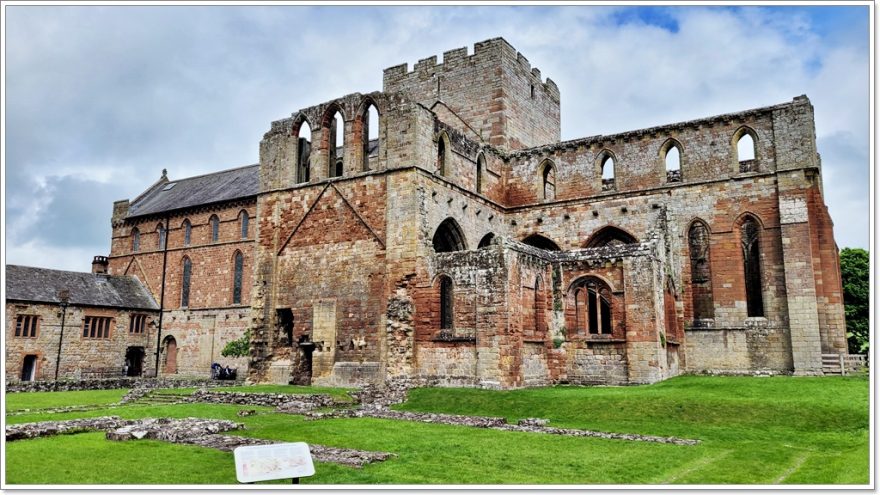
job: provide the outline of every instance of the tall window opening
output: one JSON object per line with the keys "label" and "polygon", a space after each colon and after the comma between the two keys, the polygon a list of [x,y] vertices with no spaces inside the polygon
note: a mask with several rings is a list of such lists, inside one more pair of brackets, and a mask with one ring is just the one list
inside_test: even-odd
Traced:
{"label": "tall window opening", "polygon": [[756,154],[755,139],[751,131],[744,128],[738,131],[735,135],[736,139],[736,154],[740,173],[757,171]]}
{"label": "tall window opening", "polygon": [[442,176],[446,176],[448,171],[447,170],[447,139],[445,134],[441,134],[438,139],[437,156],[437,167],[438,173]]}
{"label": "tall window opening", "polygon": [[186,218],[183,223],[184,239],[184,246],[189,246],[191,243],[191,237],[192,227],[191,222]]}
{"label": "tall window opening", "polygon": [[249,215],[246,210],[242,210],[239,215],[240,226],[241,236],[242,239],[247,239],[249,235]]}
{"label": "tall window opening", "polygon": [[556,195],[555,176],[555,168],[551,161],[545,161],[542,167],[541,175],[542,177],[542,196],[544,200],[554,200]]}
{"label": "tall window opening", "polygon": [[432,244],[435,252],[440,253],[466,250],[467,247],[464,235],[456,221],[451,218],[447,218],[438,227],[432,239]]}
{"label": "tall window opening", "polygon": [[485,168],[485,158],[482,153],[477,157],[476,172],[475,189],[477,193],[482,193],[482,186],[483,172]]}
{"label": "tall window opening", "polygon": [[132,239],[132,252],[139,252],[140,248],[140,234],[139,230],[136,226],[132,231],[131,235]]}
{"label": "tall window opening", "polygon": [[331,119],[329,128],[330,138],[328,144],[330,148],[329,159],[329,177],[340,177],[343,175],[344,163],[344,153],[345,137],[344,122],[340,112],[336,111]]}
{"label": "tall window opening", "polygon": [[572,288],[575,302],[575,312],[577,332],[585,334],[602,334],[609,335],[613,333],[613,311],[611,291],[605,283],[595,277],[588,277],[576,283]]}
{"label": "tall window opening", "polygon": [[181,289],[181,307],[188,307],[190,299],[190,289],[191,285],[192,265],[191,261],[188,257],[184,257],[183,262],[183,271]]}
{"label": "tall window opening", "polygon": [[443,275],[440,279],[440,330],[448,330],[453,328],[454,305],[453,288],[453,284],[451,278]]}
{"label": "tall window opening", "polygon": [[533,304],[535,319],[534,333],[538,337],[543,337],[546,331],[546,324],[544,320],[544,293],[540,277],[537,277],[535,282],[534,299]]}
{"label": "tall window opening", "polygon": [[243,263],[243,255],[240,251],[236,251],[234,258],[234,267],[233,290],[233,304],[241,304],[242,296]]}
{"label": "tall window opening", "polygon": [[605,154],[601,162],[602,191],[613,190],[615,187],[615,162],[613,157],[609,154]]}
{"label": "tall window opening", "polygon": [[217,242],[219,239],[219,218],[215,215],[211,215],[209,222],[211,229],[211,238],[212,242]]}
{"label": "tall window opening", "polygon": [[165,248],[166,242],[166,230],[163,224],[159,224],[157,227],[157,235],[158,239],[157,244],[157,249],[161,250]]}
{"label": "tall window opening", "polygon": [[671,139],[665,146],[664,158],[667,182],[681,182],[682,178],[681,173],[681,151],[679,145],[673,141]]}
{"label": "tall window opening", "polygon": [[714,310],[711,280],[710,255],[710,240],[708,227],[703,223],[698,221],[693,223],[688,232],[688,240],[691,275],[691,281],[693,316],[696,326],[701,319],[711,319],[714,315]]}
{"label": "tall window opening", "polygon": [[747,217],[742,224],[740,229],[743,258],[747,308],[747,316],[756,317],[764,316],[760,254],[760,226],[754,218]]}
{"label": "tall window opening", "polygon": [[297,142],[296,183],[302,183],[309,182],[310,178],[310,164],[311,142],[312,131],[307,121],[303,121],[297,133]]}
{"label": "tall window opening", "polygon": [[378,156],[379,148],[379,116],[378,111],[374,104],[370,103],[361,117],[364,127],[362,131],[363,144],[363,170],[366,171],[370,170],[370,159]]}

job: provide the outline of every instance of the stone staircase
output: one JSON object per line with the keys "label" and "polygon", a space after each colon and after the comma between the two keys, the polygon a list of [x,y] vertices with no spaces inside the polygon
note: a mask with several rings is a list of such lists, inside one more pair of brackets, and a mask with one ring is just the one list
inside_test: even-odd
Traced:
{"label": "stone staircase", "polygon": [[167,405],[192,402],[192,399],[187,395],[182,395],[177,393],[167,392],[160,390],[154,390],[132,402],[136,404],[149,405]]}

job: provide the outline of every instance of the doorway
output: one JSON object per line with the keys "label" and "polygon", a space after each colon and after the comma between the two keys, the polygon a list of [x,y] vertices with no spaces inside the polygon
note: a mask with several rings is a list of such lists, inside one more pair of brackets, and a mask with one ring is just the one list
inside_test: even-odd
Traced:
{"label": "doorway", "polygon": [[297,346],[296,359],[290,384],[297,385],[302,385],[306,386],[311,385],[312,371],[312,355],[316,345],[312,342],[308,341],[308,336],[305,335],[300,338]]}
{"label": "doorway", "polygon": [[24,357],[21,375],[21,381],[32,381],[35,379],[36,369],[37,355],[27,355]]}
{"label": "doorway", "polygon": [[164,339],[165,345],[165,374],[177,374],[177,349],[176,338],[169,336]]}
{"label": "doorway", "polygon": [[143,365],[145,354],[144,347],[134,346],[132,347],[128,347],[125,356],[126,376],[133,377],[141,376],[143,371]]}

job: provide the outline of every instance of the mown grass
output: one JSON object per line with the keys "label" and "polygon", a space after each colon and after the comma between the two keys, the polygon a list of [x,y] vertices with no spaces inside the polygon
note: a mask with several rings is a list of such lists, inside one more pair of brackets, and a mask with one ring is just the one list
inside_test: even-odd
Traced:
{"label": "mown grass", "polygon": [[129,389],[113,389],[111,390],[56,392],[11,393],[5,395],[6,411],[13,411],[25,409],[42,409],[72,406],[99,405],[116,403],[127,393]]}
{"label": "mown grass", "polygon": [[[366,418],[305,421],[301,416],[278,414],[270,408],[216,404],[184,404],[169,406],[126,406],[113,409],[57,414],[31,414],[6,418],[11,423],[115,414],[124,417],[213,417],[243,422],[247,428],[235,434],[332,446],[394,452],[398,457],[359,469],[319,463],[315,477],[303,479],[303,483],[331,484],[418,483],[467,484],[582,484],[743,483],[864,484],[868,482],[868,381],[864,378],[791,378],[681,377],[657,384],[639,387],[560,387],[499,392],[469,389],[416,389],[399,409],[497,416],[509,418],[545,417],[554,425],[609,431],[678,436],[703,440],[697,447],[522,433]],[[235,483],[232,455],[200,448],[141,441],[120,443],[104,441],[99,432],[7,443],[7,481],[12,484],[124,483],[143,484]],[[240,418],[235,413],[242,408],[258,410],[257,415]]]}

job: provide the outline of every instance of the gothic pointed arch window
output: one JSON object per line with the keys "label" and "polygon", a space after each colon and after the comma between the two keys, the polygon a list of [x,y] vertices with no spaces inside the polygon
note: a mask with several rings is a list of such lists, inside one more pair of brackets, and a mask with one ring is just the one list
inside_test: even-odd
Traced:
{"label": "gothic pointed arch window", "polygon": [[760,238],[760,225],[752,216],[746,216],[740,227],[740,235],[743,260],[743,268],[747,308],[747,316],[752,317],[760,317],[764,316],[761,267]]}
{"label": "gothic pointed arch window", "polygon": [[682,182],[681,165],[681,145],[675,139],[668,139],[661,148],[661,158],[663,159],[666,173],[666,181],[669,183]]}
{"label": "gothic pointed arch window", "polygon": [[688,231],[688,244],[690,265],[693,319],[696,327],[701,320],[714,318],[714,309],[711,274],[710,257],[710,231],[705,223],[699,220],[692,223]]}
{"label": "gothic pointed arch window", "polygon": [[447,176],[448,170],[448,150],[449,148],[448,137],[444,131],[438,138],[437,151],[437,171],[442,176]]}
{"label": "gothic pointed arch window", "polygon": [[191,223],[189,219],[185,219],[183,223],[184,239],[184,246],[189,246],[191,243],[191,237],[192,227]]}
{"label": "gothic pointed arch window", "polygon": [[445,275],[439,277],[440,289],[440,330],[451,330],[454,326],[454,286],[451,278]]}
{"label": "gothic pointed arch window", "polygon": [[243,268],[244,259],[241,251],[236,251],[233,257],[233,279],[232,302],[235,306],[241,304],[242,298]]}
{"label": "gothic pointed arch window", "polygon": [[164,249],[166,244],[166,230],[163,224],[158,224],[156,229],[157,233],[157,249],[160,250]]}
{"label": "gothic pointed arch window", "polygon": [[537,248],[542,249],[549,251],[559,251],[561,250],[558,244],[552,240],[542,235],[538,234],[531,234],[522,240],[523,243]]}
{"label": "gothic pointed arch window", "polygon": [[364,112],[361,116],[362,129],[363,167],[363,171],[370,171],[370,157],[378,156],[379,150],[379,120],[380,116],[376,106],[371,100],[365,107]]}
{"label": "gothic pointed arch window", "polygon": [[337,108],[332,111],[326,125],[326,131],[328,134],[328,176],[332,178],[335,177],[342,177],[344,172],[345,137],[344,120],[340,110]]}
{"label": "gothic pointed arch window", "polygon": [[182,264],[182,272],[181,295],[180,306],[185,308],[189,307],[192,271],[192,264],[189,257],[184,257]]}
{"label": "gothic pointed arch window", "polygon": [[758,171],[757,164],[757,148],[756,150],[757,134],[751,129],[744,126],[735,132],[733,136],[734,150],[740,174],[741,173]]}
{"label": "gothic pointed arch window", "polygon": [[211,238],[212,242],[218,242],[219,238],[219,223],[220,225],[219,219],[216,215],[212,215],[209,220],[211,231]]}
{"label": "gothic pointed arch window", "polygon": [[491,246],[495,238],[495,234],[491,232],[485,235],[480,241],[478,245],[478,249],[483,249],[487,248]]}
{"label": "gothic pointed arch window", "polygon": [[616,189],[615,180],[615,176],[616,172],[615,167],[615,159],[610,151],[605,151],[600,154],[599,164],[599,168],[601,179],[601,191],[608,191]]}
{"label": "gothic pointed arch window", "polygon": [[311,142],[312,131],[309,122],[304,119],[296,132],[297,142],[296,171],[296,183],[305,183],[310,181],[310,164]]}
{"label": "gothic pointed arch window", "polygon": [[611,290],[606,283],[596,277],[588,276],[576,282],[571,289],[575,299],[576,332],[582,334],[611,335],[613,331],[613,307]]}
{"label": "gothic pointed arch window", "polygon": [[140,230],[136,227],[132,229],[131,236],[132,241],[131,248],[132,252],[135,253],[139,252],[140,248]]}
{"label": "gothic pointed arch window", "polygon": [[629,244],[633,244],[638,242],[636,238],[620,228],[613,226],[605,226],[594,233],[587,241],[584,245],[585,248],[593,248],[605,246],[612,246]]}
{"label": "gothic pointed arch window", "polygon": [[463,233],[457,222],[450,217],[443,221],[437,229],[432,240],[432,244],[435,252],[441,253],[467,250],[467,244]]}
{"label": "gothic pointed arch window", "polygon": [[549,201],[556,199],[556,174],[555,167],[552,161],[548,160],[545,160],[540,167],[542,200]]}
{"label": "gothic pointed arch window", "polygon": [[477,159],[476,170],[475,189],[477,193],[481,194],[483,187],[483,176],[485,168],[485,157],[483,153],[480,153]]}
{"label": "gothic pointed arch window", "polygon": [[247,239],[249,235],[249,213],[245,210],[240,210],[239,217],[241,236],[242,239]]}

